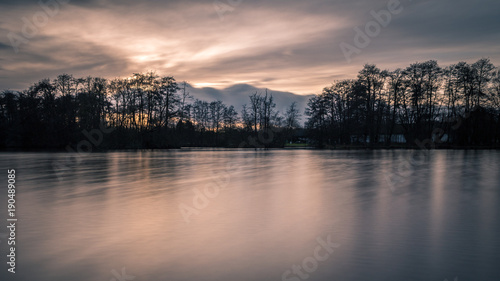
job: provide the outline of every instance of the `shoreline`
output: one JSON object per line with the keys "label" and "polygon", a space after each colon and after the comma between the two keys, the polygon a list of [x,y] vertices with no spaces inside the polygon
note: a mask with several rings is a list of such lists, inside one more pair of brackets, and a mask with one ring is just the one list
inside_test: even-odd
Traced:
{"label": "shoreline", "polygon": [[[264,148],[240,147],[242,148],[234,147],[183,147],[161,148],[118,148],[98,149],[88,152],[89,151],[79,152],[84,154],[95,153],[118,152],[158,151],[169,151],[182,150],[186,151],[191,150],[205,150],[210,151],[225,150],[223,151],[232,150],[236,151],[239,150],[307,150],[330,151],[365,151],[388,150],[422,150],[419,146],[397,147],[389,146],[379,147],[343,146],[331,147],[325,147],[321,148],[312,146],[302,146],[296,147],[292,146],[284,147],[270,147]],[[75,151],[69,151],[65,149],[43,148],[7,148],[9,149],[1,148],[0,153],[17,152],[24,153],[46,153],[50,152],[55,153],[79,153]],[[438,147],[427,149],[425,150],[500,150],[500,146],[463,146],[441,146],[443,147]]]}

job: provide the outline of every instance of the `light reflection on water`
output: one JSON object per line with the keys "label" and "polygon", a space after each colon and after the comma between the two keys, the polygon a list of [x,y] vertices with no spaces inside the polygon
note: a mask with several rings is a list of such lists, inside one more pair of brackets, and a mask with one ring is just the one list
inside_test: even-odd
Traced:
{"label": "light reflection on water", "polygon": [[[0,280],[109,280],[113,278],[112,269],[119,273],[124,266],[128,275],[135,276],[135,280],[281,280],[283,273],[313,254],[318,238],[330,236],[332,241],[341,245],[324,261],[319,261],[317,269],[309,274],[308,280],[452,280],[457,276],[459,280],[500,280],[500,168],[500,153],[496,151],[433,151],[412,164],[405,160],[414,152],[406,151],[228,150],[192,150],[95,153],[85,156],[81,163],[64,172],[60,181],[53,170],[53,164],[67,157],[65,153],[1,153],[1,169],[15,168],[17,177],[18,239],[18,267],[15,276],[6,272],[7,243],[0,243],[2,265]],[[224,175],[227,186],[214,198],[208,198],[208,205],[189,217],[189,224],[184,219],[178,205],[193,206],[194,188],[203,191],[205,185],[216,182],[213,175]],[[391,188],[386,177],[395,171],[405,176]],[[1,218],[5,222],[6,208],[2,206]],[[0,197],[3,206],[7,199],[5,191]]]}

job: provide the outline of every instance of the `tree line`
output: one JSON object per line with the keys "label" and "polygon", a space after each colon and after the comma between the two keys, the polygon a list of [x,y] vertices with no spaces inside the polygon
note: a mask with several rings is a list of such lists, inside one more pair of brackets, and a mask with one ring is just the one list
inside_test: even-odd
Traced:
{"label": "tree line", "polygon": [[76,146],[88,136],[88,132],[104,126],[108,132],[96,149],[147,148],[172,148],[184,146],[229,147],[282,147],[293,135],[293,130],[299,127],[300,112],[294,102],[286,112],[281,113],[276,110],[276,105],[271,94],[255,93],[249,96],[249,103],[244,105],[240,113],[233,105],[227,105],[219,100],[209,102],[193,98],[186,90],[186,83],[179,83],[172,77],[161,77],[152,72],[146,73],[135,73],[131,77],[108,80],[97,77],[76,78],[68,74],[59,75],[55,80],[44,79],[34,84],[25,91],[3,91],[0,95],[0,147],[4,149],[8,148],[27,149],[63,149]]}
{"label": "tree line", "polygon": [[489,59],[483,58],[472,64],[462,62],[446,67],[441,67],[433,60],[411,64],[407,68],[390,71],[379,69],[376,65],[366,64],[358,74],[357,79],[338,81],[323,89],[322,93],[310,99],[306,110],[308,135],[319,147],[331,147],[346,145],[359,145],[371,147],[403,146],[408,147],[420,146],[425,141],[427,147],[498,147],[500,143],[500,72]]}
{"label": "tree line", "polygon": [[[187,92],[185,82],[178,83],[172,76],[160,77],[154,72],[136,73],[129,77],[108,80],[100,77],[76,78],[68,74],[63,74],[52,80],[44,79],[21,91],[4,90],[0,95],[0,149],[64,149],[77,147],[79,142],[88,137],[88,132],[104,126],[109,128],[98,149],[201,147],[282,147],[291,142],[304,142],[317,147],[414,147],[424,143],[433,147],[498,147],[500,143],[500,71],[486,58],[471,64],[462,62],[443,68],[434,60],[412,64],[404,69],[382,70],[375,65],[366,64],[355,79],[337,81],[309,100],[306,111],[302,115],[296,104],[292,102],[284,112],[278,112],[271,92],[251,93],[247,102],[238,109],[219,100],[207,101],[196,99]],[[305,125],[301,125],[301,116],[306,115]]]}

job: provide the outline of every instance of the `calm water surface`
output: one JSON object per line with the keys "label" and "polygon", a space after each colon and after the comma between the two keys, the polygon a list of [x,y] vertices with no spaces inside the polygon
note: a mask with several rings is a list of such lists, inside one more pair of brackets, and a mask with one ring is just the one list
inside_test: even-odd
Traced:
{"label": "calm water surface", "polygon": [[[401,151],[233,150],[193,150],[96,153],[68,160],[66,153],[0,153],[4,181],[1,194],[0,260],[2,264],[0,280],[104,280],[295,280],[425,280],[500,281],[500,151],[434,151],[424,154],[417,151]],[[17,262],[15,275],[8,273],[6,233],[7,169],[16,168],[17,184]],[[329,253],[320,241],[331,244]]]}

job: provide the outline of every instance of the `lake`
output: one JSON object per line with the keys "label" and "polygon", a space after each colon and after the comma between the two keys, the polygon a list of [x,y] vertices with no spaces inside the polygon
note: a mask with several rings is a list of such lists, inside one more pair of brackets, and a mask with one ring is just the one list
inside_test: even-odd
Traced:
{"label": "lake", "polygon": [[[500,281],[500,151],[426,150],[331,151],[298,149],[270,150],[181,149],[168,151],[132,151],[97,153],[82,155],[62,153],[0,153],[4,187],[0,195],[2,224],[0,242],[2,268],[0,280],[94,280],[152,280],[343,280],[361,280]],[[7,272],[7,169],[16,169],[16,274]]]}

